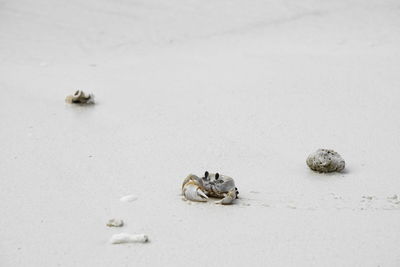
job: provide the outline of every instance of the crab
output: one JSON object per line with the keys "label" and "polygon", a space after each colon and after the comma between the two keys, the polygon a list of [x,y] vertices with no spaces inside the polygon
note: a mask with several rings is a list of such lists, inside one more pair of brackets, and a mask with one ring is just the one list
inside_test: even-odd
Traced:
{"label": "crab", "polygon": [[184,197],[188,200],[202,202],[206,202],[209,197],[222,198],[221,200],[214,202],[217,204],[221,204],[225,205],[232,204],[234,200],[238,198],[239,193],[232,178],[225,175],[221,175],[218,173],[210,173],[206,170],[204,177],[200,178],[193,174],[189,174],[185,179],[182,185],[182,193]]}

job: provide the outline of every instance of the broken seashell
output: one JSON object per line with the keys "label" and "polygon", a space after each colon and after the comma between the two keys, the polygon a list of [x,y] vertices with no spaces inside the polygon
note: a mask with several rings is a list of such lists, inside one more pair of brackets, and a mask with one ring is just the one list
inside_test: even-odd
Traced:
{"label": "broken seashell", "polygon": [[323,173],[333,172],[337,171],[338,172],[342,171],[345,167],[345,162],[340,155],[336,152],[332,150],[326,149],[318,149],[317,151],[313,153],[307,158],[306,162],[310,169],[319,172],[325,172]]}
{"label": "broken seashell", "polygon": [[110,219],[108,223],[107,224],[108,227],[122,227],[124,224],[123,220],[119,219]]}
{"label": "broken seashell", "polygon": [[121,233],[119,234],[114,234],[111,238],[109,242],[112,244],[135,243],[144,243],[148,242],[148,236],[144,234],[135,234]]}
{"label": "broken seashell", "polygon": [[66,97],[66,101],[67,103],[82,104],[94,104],[94,95],[92,94],[87,94],[85,93],[81,90],[77,90],[73,95],[70,95]]}

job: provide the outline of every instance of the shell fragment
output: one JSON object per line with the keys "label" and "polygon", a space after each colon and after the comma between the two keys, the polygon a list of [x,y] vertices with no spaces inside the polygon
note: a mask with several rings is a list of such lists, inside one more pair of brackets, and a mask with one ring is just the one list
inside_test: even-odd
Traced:
{"label": "shell fragment", "polygon": [[109,242],[112,244],[135,243],[144,243],[148,242],[148,238],[147,235],[143,234],[135,234],[121,233],[119,234],[114,234],[111,238]]}
{"label": "shell fragment", "polygon": [[124,224],[123,220],[119,219],[110,219],[108,223],[107,224],[108,227],[122,227]]}

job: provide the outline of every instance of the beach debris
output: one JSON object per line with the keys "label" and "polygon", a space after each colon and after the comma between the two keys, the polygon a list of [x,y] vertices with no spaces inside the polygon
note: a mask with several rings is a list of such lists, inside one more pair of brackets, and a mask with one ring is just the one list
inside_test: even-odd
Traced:
{"label": "beach debris", "polygon": [[396,204],[396,205],[400,204],[399,196],[396,194],[395,195],[387,197],[387,201],[393,203],[391,204]]}
{"label": "beach debris", "polygon": [[67,103],[82,104],[94,104],[94,95],[90,93],[91,94],[87,94],[85,93],[81,90],[78,90],[72,95],[67,96],[65,100],[66,100]]}
{"label": "beach debris", "polygon": [[137,196],[136,196],[132,194],[131,195],[127,195],[120,198],[120,201],[123,202],[132,202],[136,200],[137,200]]}
{"label": "beach debris", "polygon": [[185,198],[192,201],[206,202],[208,199],[208,197],[222,198],[221,200],[214,202],[217,204],[224,204],[222,205],[232,204],[233,201],[238,198],[239,193],[232,178],[225,175],[221,175],[218,173],[210,173],[206,170],[204,177],[200,178],[193,174],[189,174],[184,180],[182,187],[182,193]]}
{"label": "beach debris", "polygon": [[310,169],[318,172],[322,172],[326,173],[331,172],[338,172],[342,171],[345,167],[345,162],[340,155],[336,152],[332,150],[328,149],[319,149],[313,153],[307,158],[306,162]]}
{"label": "beach debris", "polygon": [[110,219],[106,225],[109,227],[122,227],[124,224],[123,220],[119,219]]}
{"label": "beach debris", "polygon": [[366,200],[370,201],[376,199],[376,197],[374,196],[367,195],[363,195],[362,198],[364,201]]}
{"label": "beach debris", "polygon": [[145,243],[149,241],[148,236],[144,234],[132,234],[124,233],[120,233],[118,234],[114,234],[111,238],[109,242],[112,244],[135,243]]}

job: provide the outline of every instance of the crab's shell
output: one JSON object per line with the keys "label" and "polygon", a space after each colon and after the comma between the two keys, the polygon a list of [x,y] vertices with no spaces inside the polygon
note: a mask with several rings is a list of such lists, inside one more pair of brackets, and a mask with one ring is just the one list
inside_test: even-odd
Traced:
{"label": "crab's shell", "polygon": [[235,184],[233,178],[230,177],[225,175],[219,175],[219,177],[217,180],[215,174],[209,174],[208,177],[203,177],[202,179],[203,183],[203,187],[204,187],[208,196],[219,198],[223,198],[226,194],[232,190],[235,190]]}

